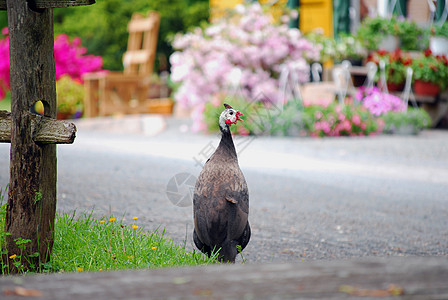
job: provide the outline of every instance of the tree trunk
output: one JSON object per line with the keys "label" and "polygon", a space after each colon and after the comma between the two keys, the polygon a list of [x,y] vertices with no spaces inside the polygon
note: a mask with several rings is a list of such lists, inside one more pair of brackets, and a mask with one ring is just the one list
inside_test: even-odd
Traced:
{"label": "tree trunk", "polygon": [[[44,116],[56,118],[56,99],[54,53],[53,18],[52,9],[42,9],[34,11],[28,6],[28,0],[7,0],[10,46],[11,102],[11,108],[12,112],[9,197],[6,218],[5,231],[11,234],[7,238],[7,244],[8,256],[16,254],[15,262],[20,260],[25,267],[29,265],[47,261],[52,248],[54,236],[54,221],[56,205],[56,144],[36,144],[33,140],[33,134],[30,109],[38,100],[44,104]],[[31,239],[22,250],[16,239]],[[28,263],[26,255],[39,253],[39,257],[33,257]],[[11,268],[12,273],[18,269]],[[14,260],[10,260],[11,267]]]}

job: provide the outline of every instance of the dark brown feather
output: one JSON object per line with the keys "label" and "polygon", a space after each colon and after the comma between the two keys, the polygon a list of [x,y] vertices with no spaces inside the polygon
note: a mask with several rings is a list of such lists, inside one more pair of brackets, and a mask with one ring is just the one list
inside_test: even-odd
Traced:
{"label": "dark brown feather", "polygon": [[249,205],[249,201],[248,188],[244,176],[239,167],[236,152],[230,132],[224,132],[220,144],[215,152],[207,162],[204,167],[196,183],[194,197],[195,245],[209,255],[211,250],[216,250],[221,249],[219,254],[221,259],[226,262],[234,262],[237,254],[236,246],[240,245],[242,249],[247,245],[250,237],[250,229],[248,221]]}

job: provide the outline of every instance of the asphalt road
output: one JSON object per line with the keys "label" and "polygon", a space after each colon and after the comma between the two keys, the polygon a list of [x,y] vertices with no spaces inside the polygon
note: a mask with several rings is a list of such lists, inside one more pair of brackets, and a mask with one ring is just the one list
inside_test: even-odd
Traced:
{"label": "asphalt road", "polygon": [[[310,260],[327,260],[369,256],[448,256],[448,131],[427,131],[417,136],[383,136],[368,138],[335,138],[323,139],[301,138],[243,138],[236,140],[240,164],[250,190],[250,221],[252,229],[252,239],[243,254],[247,262],[276,262]],[[129,117],[120,119],[102,119],[77,121],[78,134],[74,145],[58,145],[58,209],[72,213],[93,212],[98,216],[116,215],[130,224],[133,216],[139,216],[138,224],[148,230],[165,229],[165,235],[180,243],[186,240],[188,248],[192,249],[192,207],[174,205],[173,201],[182,205],[190,204],[191,185],[179,183],[178,195],[167,193],[167,189],[173,193],[173,177],[180,173],[197,177],[201,169],[200,165],[219,143],[218,135],[193,134],[186,131],[188,121],[169,119],[165,125],[162,119],[155,117]],[[9,144],[0,144],[0,187],[4,188],[9,180]]]}

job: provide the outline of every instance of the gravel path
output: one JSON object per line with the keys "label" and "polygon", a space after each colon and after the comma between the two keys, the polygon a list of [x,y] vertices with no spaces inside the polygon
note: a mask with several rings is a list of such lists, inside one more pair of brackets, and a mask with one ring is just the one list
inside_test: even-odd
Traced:
{"label": "gravel path", "polygon": [[[422,256],[448,256],[448,131],[427,131],[418,136],[383,136],[368,138],[333,138],[327,139],[258,137],[253,139],[245,138],[236,140],[241,168],[246,177],[250,191],[250,219],[253,236],[243,255],[250,262],[345,259],[350,257],[415,255]],[[98,216],[110,215],[124,216],[126,222],[132,222],[132,216],[139,216],[138,224],[149,230],[165,227],[165,234],[180,243],[186,239],[188,248],[192,249],[192,206],[180,207],[172,204],[166,195],[167,184],[176,174],[187,173],[197,177],[202,167],[195,161],[204,162],[208,154],[219,142],[219,136],[194,134],[185,131],[189,123],[183,120],[152,117],[128,117],[119,119],[78,120],[78,137],[73,145],[58,146],[58,209],[69,212],[93,211]],[[0,187],[5,187],[9,180],[9,145],[0,143]],[[189,195],[188,185],[180,188],[181,195]]]}

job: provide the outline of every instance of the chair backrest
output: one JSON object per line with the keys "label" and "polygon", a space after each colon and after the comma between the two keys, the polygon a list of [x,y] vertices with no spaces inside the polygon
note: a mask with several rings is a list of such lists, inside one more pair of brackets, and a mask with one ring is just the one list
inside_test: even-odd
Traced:
{"label": "chair backrest", "polygon": [[156,52],[158,34],[160,22],[160,15],[156,12],[149,12],[146,18],[142,14],[134,13],[128,25],[129,38],[128,41],[128,47],[123,57],[124,73],[132,75],[150,75],[153,71]]}

